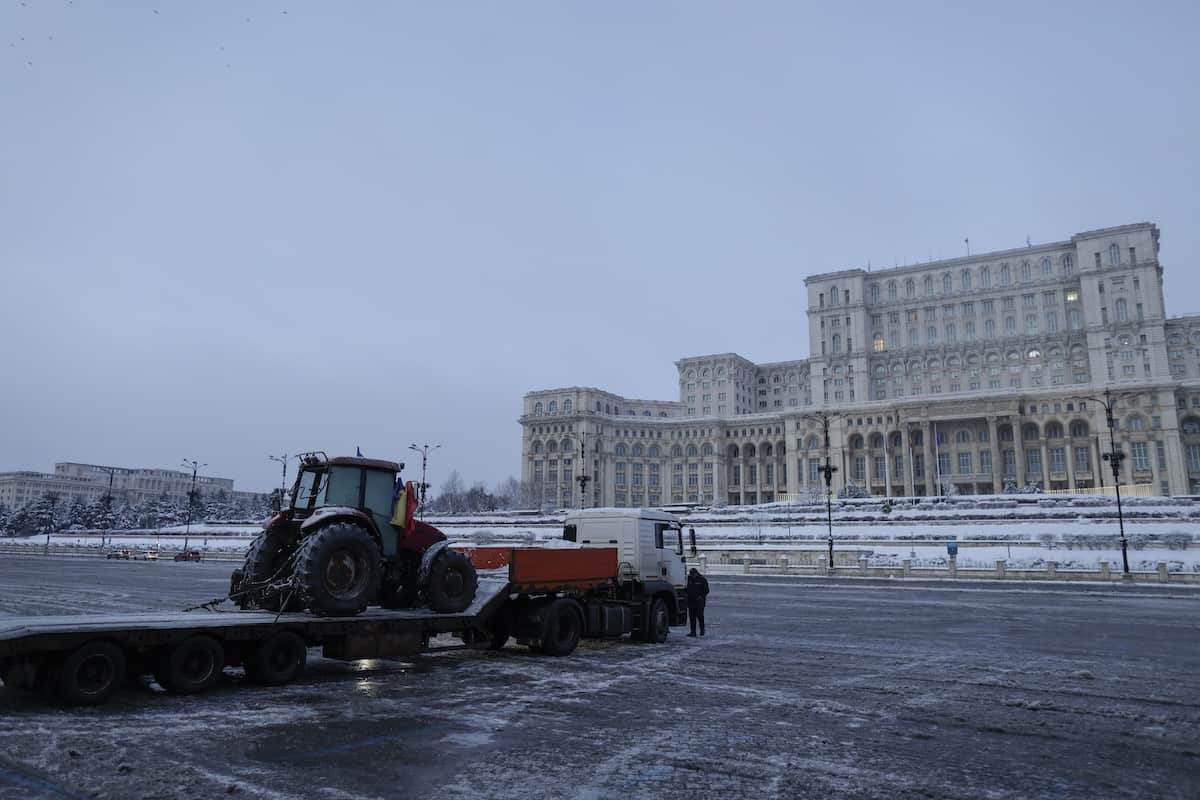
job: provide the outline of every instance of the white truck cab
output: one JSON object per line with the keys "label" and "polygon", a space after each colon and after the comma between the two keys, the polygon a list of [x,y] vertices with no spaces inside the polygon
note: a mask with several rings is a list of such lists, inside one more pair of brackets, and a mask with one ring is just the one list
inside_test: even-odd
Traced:
{"label": "white truck cab", "polygon": [[[585,548],[617,548],[619,577],[622,582],[634,581],[644,583],[663,582],[678,590],[686,585],[687,571],[682,523],[678,517],[656,510],[633,508],[597,508],[572,512],[565,518],[563,538]],[[691,534],[691,552],[695,551],[694,530]]]}

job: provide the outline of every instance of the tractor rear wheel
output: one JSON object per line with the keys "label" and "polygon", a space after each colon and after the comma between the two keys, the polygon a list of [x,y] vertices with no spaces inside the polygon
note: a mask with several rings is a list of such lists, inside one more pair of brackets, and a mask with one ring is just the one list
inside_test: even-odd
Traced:
{"label": "tractor rear wheel", "polygon": [[348,522],[336,522],[318,530],[307,538],[297,554],[296,574],[305,606],[317,614],[331,616],[352,616],[364,610],[375,597],[380,587],[382,571],[382,563],[379,547],[368,531],[362,527]]}
{"label": "tractor rear wheel", "polygon": [[429,573],[424,591],[430,608],[440,613],[458,613],[468,608],[475,597],[478,581],[476,570],[469,558],[463,553],[445,548],[437,555]]}
{"label": "tractor rear wheel", "polygon": [[276,612],[302,610],[303,604],[297,593],[274,588],[270,585],[286,582],[290,575],[289,562],[290,554],[285,536],[282,532],[268,531],[260,535],[252,544],[246,555],[239,580],[236,576],[231,581],[231,596],[241,608],[256,607]]}

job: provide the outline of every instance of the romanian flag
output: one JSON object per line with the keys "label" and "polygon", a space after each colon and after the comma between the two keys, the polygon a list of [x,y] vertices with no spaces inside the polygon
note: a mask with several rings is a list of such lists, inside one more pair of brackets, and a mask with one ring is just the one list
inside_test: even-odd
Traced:
{"label": "romanian flag", "polygon": [[406,531],[410,530],[418,502],[417,493],[412,481],[404,482],[398,478],[393,497],[393,513],[390,524]]}

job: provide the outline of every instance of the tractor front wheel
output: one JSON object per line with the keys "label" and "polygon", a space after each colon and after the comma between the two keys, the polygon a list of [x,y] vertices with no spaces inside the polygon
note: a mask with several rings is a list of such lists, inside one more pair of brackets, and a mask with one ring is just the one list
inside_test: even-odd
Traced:
{"label": "tractor front wheel", "polygon": [[236,571],[231,579],[231,598],[242,608],[257,607],[276,612],[301,610],[303,605],[296,593],[279,589],[280,585],[286,584],[290,576],[290,553],[284,533],[280,531],[266,531],[255,540],[248,551],[241,569]]}
{"label": "tractor front wheel", "polygon": [[318,530],[307,538],[297,554],[296,574],[304,601],[304,605],[316,614],[331,616],[352,616],[364,610],[375,597],[381,582],[382,565],[379,547],[366,529],[348,522],[337,522]]}
{"label": "tractor front wheel", "polygon": [[476,570],[467,555],[457,551],[446,549],[437,555],[429,573],[424,592],[430,608],[439,613],[458,613],[467,609],[475,597],[478,581]]}

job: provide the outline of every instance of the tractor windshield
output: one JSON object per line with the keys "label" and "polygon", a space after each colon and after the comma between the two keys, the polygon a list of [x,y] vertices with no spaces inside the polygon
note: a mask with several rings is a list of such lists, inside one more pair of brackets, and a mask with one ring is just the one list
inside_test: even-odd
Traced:
{"label": "tractor windshield", "polygon": [[311,509],[324,505],[323,496],[327,483],[325,479],[325,471],[321,469],[303,468],[297,478],[293,493],[292,504],[294,514],[301,516],[308,513]]}

